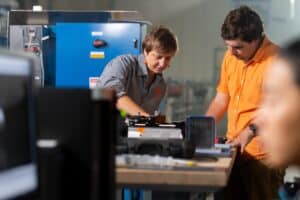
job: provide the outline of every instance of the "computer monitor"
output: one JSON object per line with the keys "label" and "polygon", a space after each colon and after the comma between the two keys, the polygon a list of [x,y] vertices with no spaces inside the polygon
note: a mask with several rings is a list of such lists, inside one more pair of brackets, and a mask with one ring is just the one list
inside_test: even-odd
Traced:
{"label": "computer monitor", "polygon": [[0,199],[10,199],[27,194],[33,191],[37,188],[37,173],[34,155],[34,146],[35,122],[32,97],[32,84],[33,80],[32,71],[34,63],[34,59],[27,55],[10,52],[6,50],[0,50]]}
{"label": "computer monitor", "polygon": [[58,200],[63,199],[103,199],[114,200],[115,186],[115,168],[114,164],[115,130],[115,118],[116,112],[115,107],[114,94],[111,90],[99,89],[89,90],[91,89],[53,88],[40,88],[37,94],[38,136],[40,172],[41,188],[42,200],[54,199]]}

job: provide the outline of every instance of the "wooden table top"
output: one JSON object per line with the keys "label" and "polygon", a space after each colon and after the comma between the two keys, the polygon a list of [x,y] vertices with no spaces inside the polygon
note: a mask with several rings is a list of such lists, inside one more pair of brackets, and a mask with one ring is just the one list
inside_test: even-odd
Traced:
{"label": "wooden table top", "polygon": [[143,169],[135,168],[117,167],[116,174],[116,180],[118,185],[131,186],[129,185],[146,186],[158,186],[191,187],[223,187],[227,184],[233,165],[236,155],[236,151],[233,152],[231,157],[220,157],[213,161],[197,161],[197,165],[193,167],[187,167],[180,169]]}

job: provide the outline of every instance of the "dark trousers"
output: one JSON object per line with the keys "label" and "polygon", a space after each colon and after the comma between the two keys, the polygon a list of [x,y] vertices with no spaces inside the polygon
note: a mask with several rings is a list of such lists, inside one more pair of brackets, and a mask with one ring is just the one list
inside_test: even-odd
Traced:
{"label": "dark trousers", "polygon": [[267,166],[263,160],[256,160],[252,158],[246,154],[238,155],[235,163],[233,167],[231,175],[228,183],[225,189],[221,192],[216,195],[216,199],[227,200],[271,200],[278,199],[278,190],[283,181],[283,170],[276,169],[272,169]]}

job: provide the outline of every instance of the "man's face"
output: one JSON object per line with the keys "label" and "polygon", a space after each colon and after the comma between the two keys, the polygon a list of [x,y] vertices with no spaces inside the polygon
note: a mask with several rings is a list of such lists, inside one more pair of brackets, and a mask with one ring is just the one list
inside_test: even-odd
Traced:
{"label": "man's face", "polygon": [[152,50],[148,52],[147,53],[144,49],[144,53],[145,61],[149,70],[154,73],[156,74],[161,73],[170,65],[171,59],[174,57],[175,53],[176,52],[160,53],[156,50]]}
{"label": "man's face", "polygon": [[259,133],[264,147],[268,154],[268,160],[275,166],[284,166],[288,164],[300,164],[300,158],[299,154],[300,150],[300,136],[299,132],[300,128],[300,92],[299,88],[295,83],[293,73],[289,65],[289,63],[281,59],[277,59],[272,65],[265,77],[263,99],[262,104],[259,110],[257,119],[259,128]]}
{"label": "man's face", "polygon": [[259,40],[254,40],[251,42],[246,42],[239,39],[235,39],[237,40],[225,40],[225,43],[228,49],[231,53],[233,55],[237,58],[246,62],[250,60],[254,55],[257,49],[259,44]]}

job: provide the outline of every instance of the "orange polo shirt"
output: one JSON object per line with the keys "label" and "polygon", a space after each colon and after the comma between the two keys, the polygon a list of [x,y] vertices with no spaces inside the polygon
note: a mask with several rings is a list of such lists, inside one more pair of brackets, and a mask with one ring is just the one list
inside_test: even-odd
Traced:
{"label": "orange polo shirt", "polygon": [[[230,140],[236,137],[251,123],[254,113],[258,107],[261,99],[262,87],[263,80],[266,69],[276,54],[279,48],[265,37],[260,47],[252,59],[246,63],[243,61],[238,59],[228,51],[225,54],[223,61],[220,78],[217,88],[217,92],[229,94],[230,98],[228,110],[228,119],[227,136]],[[265,154],[263,151],[259,142],[259,137],[255,137],[246,147],[245,151],[255,158],[259,159],[263,158]]]}

